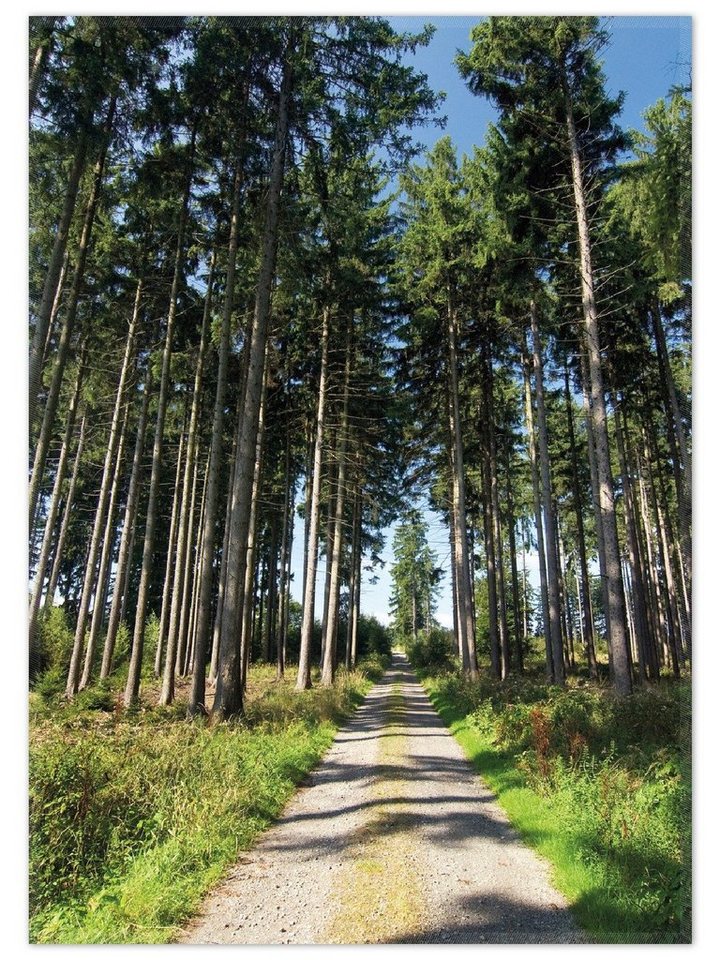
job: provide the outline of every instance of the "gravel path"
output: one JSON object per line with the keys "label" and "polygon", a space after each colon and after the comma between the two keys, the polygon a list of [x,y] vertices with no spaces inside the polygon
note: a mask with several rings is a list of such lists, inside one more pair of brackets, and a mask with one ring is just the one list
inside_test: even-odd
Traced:
{"label": "gravel path", "polygon": [[208,898],[199,916],[188,925],[178,942],[254,944],[285,943],[575,943],[584,941],[562,897],[549,883],[547,865],[522,842],[437,715],[403,655],[395,654],[392,666],[339,734],[323,761],[286,808],[283,815]]}

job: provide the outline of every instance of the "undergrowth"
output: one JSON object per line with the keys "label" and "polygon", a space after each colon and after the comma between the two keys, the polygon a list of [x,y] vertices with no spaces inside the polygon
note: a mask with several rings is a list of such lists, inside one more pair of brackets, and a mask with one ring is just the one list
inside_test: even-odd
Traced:
{"label": "undergrowth", "polygon": [[283,682],[274,681],[272,666],[252,669],[245,714],[240,721],[211,727],[201,720],[184,721],[184,705],[165,710],[146,706],[129,716],[115,709],[117,693],[108,683],[88,689],[69,705],[35,691],[30,738],[30,939],[36,943],[167,943],[235,858],[277,816],[296,787],[329,746],[339,723],[361,700],[373,680],[380,676],[386,663],[376,656],[351,675],[341,672],[333,688],[317,687],[296,695],[291,672]]}
{"label": "undergrowth", "polygon": [[689,942],[691,937],[691,841],[690,682],[668,682],[621,699],[605,688],[571,680],[566,690],[529,678],[496,682],[485,677],[473,682],[452,669],[425,675],[425,683],[435,704],[524,837],[552,862],[556,885],[567,896],[582,926],[598,943]]}

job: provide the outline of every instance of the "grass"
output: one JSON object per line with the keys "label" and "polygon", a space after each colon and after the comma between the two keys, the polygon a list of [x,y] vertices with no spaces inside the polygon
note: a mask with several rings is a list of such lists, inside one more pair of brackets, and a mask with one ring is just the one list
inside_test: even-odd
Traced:
{"label": "grass", "polygon": [[243,721],[209,727],[203,721],[185,722],[183,701],[173,708],[152,707],[152,690],[132,715],[114,710],[118,691],[105,687],[94,688],[71,704],[33,698],[30,745],[30,940],[39,943],[168,943],[239,854],[276,818],[305,775],[315,766],[332,741],[340,721],[356,707],[385,665],[377,658],[352,674],[341,672],[334,687],[294,693],[292,671],[282,683],[273,680],[273,667],[252,669]]}
{"label": "grass", "polygon": [[423,678],[434,706],[492,790],[524,840],[550,862],[554,885],[566,896],[581,927],[598,943],[688,943],[691,938],[690,903],[690,811],[689,684],[683,683],[636,695],[631,702],[617,700],[607,691],[588,686],[559,692],[533,680],[504,685],[485,680],[474,685],[451,672]]}

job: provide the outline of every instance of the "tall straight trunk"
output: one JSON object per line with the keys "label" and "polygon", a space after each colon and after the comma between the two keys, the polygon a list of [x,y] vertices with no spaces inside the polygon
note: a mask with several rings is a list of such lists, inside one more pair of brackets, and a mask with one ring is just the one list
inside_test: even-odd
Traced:
{"label": "tall straight trunk", "polygon": [[328,557],[330,568],[328,613],[325,627],[326,639],[322,670],[322,684],[327,686],[333,683],[337,657],[336,653],[339,618],[341,575],[341,563],[343,543],[343,529],[345,505],[349,399],[353,335],[353,316],[349,314],[346,338],[342,410],[337,449],[337,490],[335,499],[334,526],[332,542],[332,553]]}
{"label": "tall straight trunk", "polygon": [[638,482],[638,519],[636,523],[639,528],[640,547],[642,552],[642,566],[645,576],[648,617],[651,629],[648,650],[648,665],[651,679],[657,681],[660,676],[660,649],[664,639],[664,619],[661,615],[661,599],[657,590],[656,565],[656,552],[653,540],[641,461],[639,453],[636,449],[636,466]]}
{"label": "tall straight trunk", "polygon": [[318,546],[322,460],[322,456],[326,409],[328,356],[330,325],[330,306],[326,305],[323,310],[320,376],[318,390],[318,399],[310,503],[306,508],[305,520],[307,531],[307,563],[300,642],[299,667],[296,687],[299,691],[311,687],[310,670],[311,645],[313,629]]}
{"label": "tall straight trunk", "polygon": [[639,543],[635,521],[636,512],[633,482],[629,471],[620,412],[616,400],[615,404],[616,414],[615,421],[617,445],[625,505],[626,534],[632,607],[632,624],[635,636],[638,659],[640,680],[642,684],[650,678],[648,670],[648,653],[650,642],[647,608],[648,600],[646,596],[642,573],[642,566]]}
{"label": "tall straight trunk", "polygon": [[524,337],[521,342],[522,362],[524,384],[526,429],[528,437],[528,450],[532,483],[540,581],[543,628],[546,656],[546,677],[549,683],[552,678],[552,666],[553,662],[550,629],[550,620],[548,598],[548,579],[547,575],[545,541],[543,529],[539,473],[537,463],[537,452],[530,375],[530,365]]}
{"label": "tall straight trunk", "polygon": [[[60,278],[65,257],[70,228],[76,205],[80,181],[86,164],[88,144],[87,125],[82,123],[79,130],[73,161],[67,185],[61,213],[57,228],[43,289],[35,318],[35,322],[30,349],[28,383],[29,417],[28,422],[31,432],[34,424],[37,400],[40,389],[45,345],[50,324],[50,320],[58,289],[61,284]],[[101,175],[104,162],[104,151],[105,147],[102,152]]]}
{"label": "tall straight trunk", "polygon": [[508,512],[508,542],[510,558],[513,619],[513,636],[517,669],[519,673],[524,673],[524,660],[523,641],[521,625],[520,596],[517,557],[516,524],[511,487],[510,465],[508,461],[507,468],[507,477],[506,500]]}
{"label": "tall straight trunk", "polygon": [[[267,391],[264,386],[259,412],[254,464],[252,495],[248,528],[244,586],[242,607],[239,612],[240,619],[237,626],[238,643],[240,656],[240,679],[241,690],[245,689],[248,667],[253,644],[254,620],[254,605],[256,577],[261,584],[257,563],[258,530],[265,433],[265,421],[267,397]],[[264,385],[267,371],[267,353],[263,381]],[[260,612],[262,617],[262,606]]]}
{"label": "tall straight trunk", "polygon": [[544,395],[544,376],[542,354],[537,318],[537,310],[535,302],[531,300],[530,309],[537,418],[538,452],[540,464],[541,494],[543,508],[545,553],[546,557],[549,628],[552,659],[552,678],[554,683],[564,685],[565,675],[560,617],[561,613],[559,589],[560,574],[558,569],[557,556],[556,528],[550,471],[549,449]]}
{"label": "tall straight trunk", "polygon": [[237,642],[236,627],[241,615],[253,481],[255,451],[261,400],[264,390],[263,374],[269,323],[271,287],[275,271],[281,193],[284,177],[284,166],[288,121],[288,111],[292,73],[289,49],[283,67],[283,74],[279,98],[273,157],[268,191],[262,255],[248,355],[247,380],[244,396],[243,417],[237,448],[237,464],[230,521],[230,535],[228,545],[228,573],[221,625],[217,684],[213,712],[216,719],[225,719],[242,711],[242,693],[240,681],[240,653]]}
{"label": "tall straight trunk", "polygon": [[[192,609],[194,604],[195,582],[197,575],[202,573],[202,563],[199,551],[196,546],[196,534],[200,534],[204,520],[208,473],[206,461],[203,477],[199,508],[195,511],[195,489],[192,496],[187,548],[179,623],[176,663],[176,672],[183,677],[190,673],[192,659],[188,655],[190,644],[190,635],[193,619]],[[194,487],[199,475],[200,459],[196,455]],[[195,525],[197,515],[197,531]]]}
{"label": "tall straight trunk", "polygon": [[278,538],[278,515],[273,511],[269,520],[270,536],[268,547],[267,566],[268,573],[267,584],[267,602],[266,607],[267,613],[263,626],[262,648],[263,660],[267,663],[271,662],[276,642],[277,631],[276,627],[277,603],[278,553],[279,549]]}
{"label": "tall straight trunk", "polygon": [[142,560],[133,632],[132,649],[124,698],[125,707],[129,707],[136,703],[139,694],[150,579],[153,561],[166,409],[167,407],[173,339],[177,305],[185,260],[185,232],[188,216],[192,183],[194,174],[195,146],[197,127],[192,130],[188,162],[188,168],[180,212],[173,278],[170,294],[158,396],[156,420]]}
{"label": "tall straight trunk", "polygon": [[123,423],[121,429],[107,510],[104,533],[102,539],[102,548],[97,576],[90,629],[88,637],[85,660],[79,688],[81,691],[89,684],[94,666],[98,640],[105,616],[109,576],[116,539],[116,510],[125,453],[125,444],[130,404],[126,402]]}
{"label": "tall straight trunk", "polygon": [[361,548],[359,540],[359,532],[358,528],[360,515],[361,493],[359,482],[359,477],[355,476],[355,490],[353,500],[352,536],[350,558],[350,573],[348,607],[348,617],[345,658],[345,666],[348,671],[353,668],[353,635],[356,629],[355,602],[355,596],[358,585],[357,581],[358,577],[357,562],[358,554]]}
{"label": "tall straight trunk", "polygon": [[632,692],[632,674],[625,627],[623,589],[610,457],[602,363],[594,285],[590,237],[581,162],[570,94],[565,85],[566,118],[579,246],[584,325],[591,395],[591,419],[596,457],[600,499],[600,514],[605,550],[607,585],[607,618],[609,645],[612,649],[613,683],[616,692],[622,696]]}
{"label": "tall straight trunk", "polygon": [[565,392],[566,407],[571,457],[571,481],[576,527],[580,581],[578,585],[579,591],[581,634],[590,676],[596,680],[598,675],[594,639],[594,629],[590,599],[590,587],[581,491],[578,472],[573,404],[570,390],[569,369],[566,358],[564,368]]}
{"label": "tall straight trunk", "polygon": [[321,640],[320,663],[324,662],[327,633],[326,627],[328,619],[328,614],[330,591],[331,567],[334,533],[334,514],[335,492],[337,480],[337,462],[333,454],[336,443],[337,430],[333,427],[330,431],[327,444],[327,455],[328,459],[326,475],[327,499],[325,518],[325,552],[326,556],[324,586],[323,605],[321,623]]}
{"label": "tall straight trunk", "polygon": [[[196,631],[192,681],[188,710],[189,715],[206,713],[205,696],[208,635],[211,621],[212,589],[217,517],[220,488],[220,471],[223,454],[223,431],[225,403],[227,390],[227,373],[234,294],[243,176],[242,165],[238,158],[234,178],[233,197],[225,285],[225,295],[218,352],[218,368],[205,501],[205,518],[200,562],[201,576],[198,599]],[[222,565],[219,580],[217,618],[221,619],[224,602],[226,572]],[[229,537],[231,501],[228,497],[228,512],[225,525],[225,538]],[[231,464],[235,464],[236,457],[237,431],[235,431]],[[223,545],[222,564],[226,564],[228,553],[227,538]],[[234,466],[230,473],[230,488],[233,488]],[[219,649],[219,631],[213,649]]]}
{"label": "tall straight trunk", "polygon": [[[676,388],[670,365],[666,340],[658,308],[652,308],[651,314],[659,368],[659,376],[668,424],[668,434],[676,493],[678,528],[678,547],[681,560],[681,574],[684,597],[689,598],[691,592],[692,570],[691,525],[692,499],[691,464],[683,422],[681,417]],[[689,602],[680,607],[683,631],[688,637],[691,633],[691,606]]]}
{"label": "tall straight trunk", "polygon": [[118,555],[114,589],[110,609],[101,666],[100,678],[105,679],[110,673],[112,666],[112,659],[119,626],[124,614],[124,603],[127,593],[140,487],[140,479],[148,416],[148,411],[152,386],[152,364],[148,362],[144,380],[141,406],[136,433],[135,445],[123,520],[121,537]]}
{"label": "tall straight trunk", "polygon": [[495,564],[497,588],[497,612],[501,667],[501,678],[505,679],[510,671],[510,654],[507,617],[507,609],[501,520],[497,476],[497,448],[495,436],[492,357],[486,349],[485,366],[485,384],[487,411],[488,441],[488,462],[490,503],[493,529],[493,542],[496,560]]}
{"label": "tall straight trunk", "polygon": [[[683,622],[682,603],[678,595],[676,579],[676,570],[673,561],[673,554],[674,536],[669,511],[667,497],[662,475],[658,475],[657,488],[657,520],[663,554],[663,563],[665,571],[665,576],[676,634],[676,649],[679,663],[684,665],[686,656],[687,631],[687,624]],[[660,457],[655,438],[650,429],[646,433],[646,439],[649,446],[648,456],[651,462],[660,464]]]}
{"label": "tall straight trunk", "polygon": [[289,595],[290,573],[290,562],[292,547],[296,478],[291,473],[291,450],[290,421],[288,416],[287,423],[284,473],[285,471],[285,484],[280,552],[280,568],[277,646],[277,675],[279,679],[283,677],[286,663],[288,617],[287,593]]}
{"label": "tall straight trunk", "polygon": [[47,361],[50,354],[53,339],[57,334],[56,326],[60,309],[60,305],[67,277],[67,273],[69,265],[69,251],[66,247],[50,314],[47,332],[43,349],[42,362],[43,367]]}
{"label": "tall straight trunk", "polygon": [[185,447],[185,423],[184,421],[178,448],[167,546],[165,570],[163,584],[161,610],[158,627],[154,665],[154,677],[160,677],[162,672],[163,657],[166,646],[172,594],[171,586],[174,567],[177,538],[178,518],[182,487],[181,486],[183,455]]}
{"label": "tall straight trunk", "polygon": [[490,652],[491,669],[492,675],[495,679],[501,679],[503,675],[503,669],[498,618],[498,602],[495,534],[492,513],[491,496],[489,490],[491,481],[488,455],[483,456],[483,510],[487,589],[488,593],[488,609]]}
{"label": "tall straight trunk", "polygon": [[121,430],[127,383],[135,355],[136,332],[139,320],[142,289],[142,280],[138,280],[134,306],[127,337],[118,383],[106,451],[100,489],[88,554],[66,687],[66,696],[71,699],[77,693],[80,676],[80,666],[91,597],[95,589],[95,571],[105,529],[107,510],[110,498],[118,447],[121,441]]}
{"label": "tall straight trunk", "polygon": [[[227,579],[228,547],[230,531],[230,517],[232,505],[232,495],[237,459],[237,436],[242,415],[242,391],[239,391],[236,407],[235,424],[231,456],[229,460],[229,474],[225,502],[225,511],[222,546],[218,574],[218,587],[213,626],[212,646],[208,679],[213,686],[216,682],[219,651],[219,641],[225,590]],[[199,712],[207,713],[203,700],[202,708]],[[208,535],[205,529],[204,536]]]}
{"label": "tall straight trunk", "polygon": [[672,592],[672,572],[669,560],[669,553],[665,531],[655,487],[647,428],[643,425],[642,431],[644,450],[644,458],[647,465],[648,480],[647,485],[649,501],[657,533],[657,540],[661,555],[660,570],[662,574],[664,583],[660,584],[660,578],[658,573],[658,592],[664,602],[666,612],[667,640],[667,653],[675,676],[679,677],[680,672],[679,668],[680,662],[678,655],[678,649],[680,642],[676,629],[676,622],[674,614]]}
{"label": "tall straight trunk", "polygon": [[51,573],[46,590],[46,594],[44,608],[51,608],[54,602],[54,596],[57,588],[70,519],[73,510],[78,477],[85,439],[86,417],[83,417],[81,425],[71,478],[63,510],[63,515],[57,540]]}
{"label": "tall straight trunk", "polygon": [[[82,231],[76,255],[74,275],[65,310],[62,328],[57,348],[52,377],[36,448],[29,490],[29,517],[31,523],[45,472],[46,461],[59,401],[62,383],[83,284],[88,252],[103,180],[105,163],[111,137],[115,110],[115,99],[113,98],[107,115],[102,145],[93,172],[92,182],[85,209]],[[42,357],[48,323],[41,319],[45,326],[38,338],[37,348],[33,340],[33,350],[35,369],[30,371],[35,380],[29,383],[34,405],[39,387],[41,373]],[[52,286],[48,293],[48,319],[54,298],[62,259],[61,252]],[[31,425],[34,419],[34,406],[29,421]]]}
{"label": "tall straight trunk", "polygon": [[[579,347],[581,363],[581,382],[583,397],[583,411],[585,420],[591,493],[598,549],[598,562],[603,600],[603,619],[609,606],[608,595],[608,582],[606,572],[606,556],[600,505],[600,493],[591,412],[591,403],[587,359],[581,343]],[[608,658],[610,667],[612,670],[612,647],[608,641]]]}
{"label": "tall straight trunk", "polygon": [[478,675],[478,670],[472,607],[472,586],[468,553],[464,466],[459,401],[457,344],[458,330],[452,291],[449,291],[447,313],[448,352],[447,356],[450,420],[453,516],[455,532],[454,564],[456,571],[456,582],[458,597],[458,615],[459,637],[464,668],[474,680]]}
{"label": "tall straight trunk", "polygon": [[566,671],[575,670],[574,631],[570,597],[566,580],[568,571],[567,562],[557,504],[554,504],[554,515],[556,520],[557,532],[556,539],[558,551],[558,567],[560,574],[559,582],[561,601],[561,610],[563,615],[565,663]]}
{"label": "tall straight trunk", "polygon": [[202,385],[211,315],[213,281],[216,261],[216,252],[213,248],[211,256],[199,345],[196,363],[187,439],[181,502],[177,533],[167,644],[162,687],[159,702],[163,706],[171,703],[174,695],[174,679],[175,661],[179,648],[185,649],[184,638],[180,640],[180,610],[190,556],[191,489],[193,498],[195,492],[198,436],[198,424],[200,412]]}
{"label": "tall straight trunk", "polygon": [[73,438],[76,417],[80,399],[81,388],[85,370],[85,357],[81,356],[78,366],[73,394],[70,402],[66,419],[66,427],[45,523],[44,533],[36,570],[29,610],[28,627],[31,662],[35,650],[37,622],[38,615],[59,511],[61,495],[66,473],[68,460]]}

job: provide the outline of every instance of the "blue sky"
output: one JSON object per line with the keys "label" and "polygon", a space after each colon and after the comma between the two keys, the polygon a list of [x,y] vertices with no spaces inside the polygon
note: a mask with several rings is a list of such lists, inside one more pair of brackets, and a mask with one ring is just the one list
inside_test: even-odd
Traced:
{"label": "blue sky", "polygon": [[[610,34],[610,41],[602,55],[609,94],[626,93],[620,122],[624,128],[643,128],[642,112],[667,93],[672,84],[687,83],[691,55],[691,37],[692,21],[690,17],[648,16],[607,17],[603,22]],[[445,129],[429,126],[415,131],[416,140],[430,148],[440,136],[449,135],[460,153],[471,153],[474,145],[482,146],[487,126],[497,115],[488,101],[470,94],[454,65],[454,58],[458,48],[468,52],[470,31],[479,17],[463,16],[397,16],[388,18],[397,31],[419,32],[426,23],[432,23],[437,29],[429,45],[417,51],[411,62],[427,75],[430,87],[447,95],[441,111],[448,117]],[[386,530],[385,567],[364,575],[361,596],[361,610],[387,623],[391,584],[392,532]],[[437,517],[426,515],[430,524],[429,541],[446,573],[439,598],[437,617],[446,627],[452,624],[449,567],[448,530]],[[297,572],[292,595],[300,600],[302,561],[302,522],[297,522],[293,566]],[[319,560],[317,602],[321,602],[325,568],[323,558]],[[528,560],[531,579],[537,567],[537,557]],[[377,584],[369,583],[374,573]]]}

